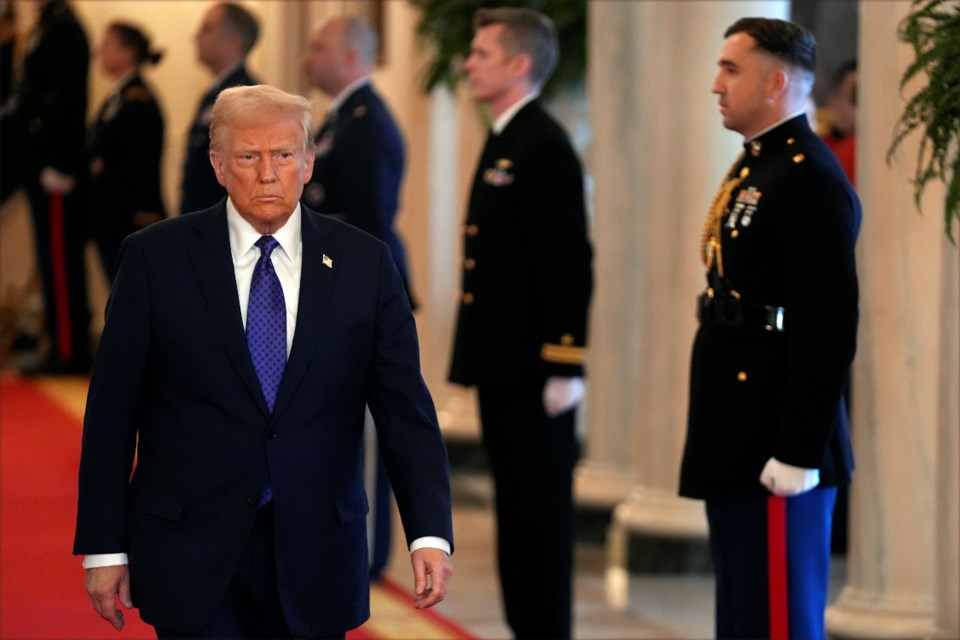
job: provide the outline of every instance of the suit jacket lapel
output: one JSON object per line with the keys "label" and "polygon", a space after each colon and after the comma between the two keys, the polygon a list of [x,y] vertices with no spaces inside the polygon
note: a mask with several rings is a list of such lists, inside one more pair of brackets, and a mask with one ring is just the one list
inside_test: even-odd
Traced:
{"label": "suit jacket lapel", "polygon": [[238,296],[226,220],[226,206],[224,200],[213,208],[190,215],[196,219],[195,228],[197,232],[196,241],[191,248],[191,257],[203,291],[208,311],[226,350],[244,384],[265,413],[269,412],[250,356],[240,312]]}
{"label": "suit jacket lapel", "polygon": [[[328,242],[330,235],[329,222],[325,222],[320,214],[301,206],[302,225],[302,265],[297,320],[292,348],[275,402],[274,413],[278,413],[290,398],[306,371],[323,331],[323,326],[331,305],[331,297],[337,271],[333,268],[337,262],[337,255]],[[323,260],[328,257],[329,265]]]}

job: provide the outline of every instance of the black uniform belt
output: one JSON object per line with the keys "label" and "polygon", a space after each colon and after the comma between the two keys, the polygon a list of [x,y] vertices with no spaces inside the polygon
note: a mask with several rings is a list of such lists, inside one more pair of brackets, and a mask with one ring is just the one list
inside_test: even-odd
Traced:
{"label": "black uniform belt", "polygon": [[734,326],[755,327],[774,332],[785,332],[785,321],[786,311],[783,307],[745,303],[731,296],[714,296],[704,293],[698,297],[697,316],[701,324],[717,326]]}

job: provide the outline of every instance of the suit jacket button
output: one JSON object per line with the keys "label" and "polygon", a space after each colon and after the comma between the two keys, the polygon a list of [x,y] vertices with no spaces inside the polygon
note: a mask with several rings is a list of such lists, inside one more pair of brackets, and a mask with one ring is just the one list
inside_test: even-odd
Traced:
{"label": "suit jacket button", "polygon": [[249,496],[246,500],[246,502],[250,505],[255,505],[259,503],[259,498],[256,496]]}
{"label": "suit jacket button", "polygon": [[269,430],[266,435],[266,438],[271,440],[276,438],[278,434],[273,430]]}

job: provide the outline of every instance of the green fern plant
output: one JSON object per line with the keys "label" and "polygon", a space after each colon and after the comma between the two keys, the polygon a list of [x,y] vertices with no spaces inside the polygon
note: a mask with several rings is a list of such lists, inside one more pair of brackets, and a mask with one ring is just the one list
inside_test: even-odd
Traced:
{"label": "green fern plant", "polygon": [[557,66],[542,91],[546,100],[562,91],[582,87],[586,66],[586,0],[581,0],[409,0],[421,11],[416,33],[421,41],[432,46],[423,84],[424,91],[430,91],[441,84],[453,90],[464,77],[461,66],[469,52],[473,35],[472,18],[478,8],[508,6],[524,7],[538,11],[551,18],[556,26],[560,45],[560,54]]}
{"label": "green fern plant", "polygon": [[926,75],[926,84],[909,99],[895,127],[894,137],[887,155],[888,163],[900,143],[915,130],[921,129],[922,135],[913,182],[915,203],[919,210],[923,191],[930,180],[941,180],[947,187],[945,202],[945,224],[947,234],[952,243],[956,244],[953,229],[954,221],[960,217],[960,7],[955,0],[914,0],[909,14],[899,25],[897,38],[913,47],[915,60],[904,72],[900,85],[901,93],[910,81],[921,74]]}

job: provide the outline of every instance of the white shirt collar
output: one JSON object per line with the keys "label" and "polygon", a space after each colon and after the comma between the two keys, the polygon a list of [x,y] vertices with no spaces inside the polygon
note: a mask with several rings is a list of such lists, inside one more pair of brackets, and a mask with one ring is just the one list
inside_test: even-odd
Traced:
{"label": "white shirt collar", "polygon": [[327,110],[327,114],[336,112],[339,108],[347,99],[351,95],[359,88],[370,83],[372,78],[368,75],[356,80],[348,85],[335,96],[331,102]]}
{"label": "white shirt collar", "polygon": [[[234,263],[240,261],[252,248],[261,235],[251,224],[242,218],[229,197],[227,197],[227,220],[231,251]],[[272,235],[278,242],[282,251],[291,262],[295,261],[301,246],[301,208],[299,202],[294,211],[283,226],[275,231]]]}
{"label": "white shirt collar", "polygon": [[538,97],[539,93],[535,91],[522,97],[510,106],[495,119],[491,127],[494,134],[499,135],[503,131],[519,110]]}

